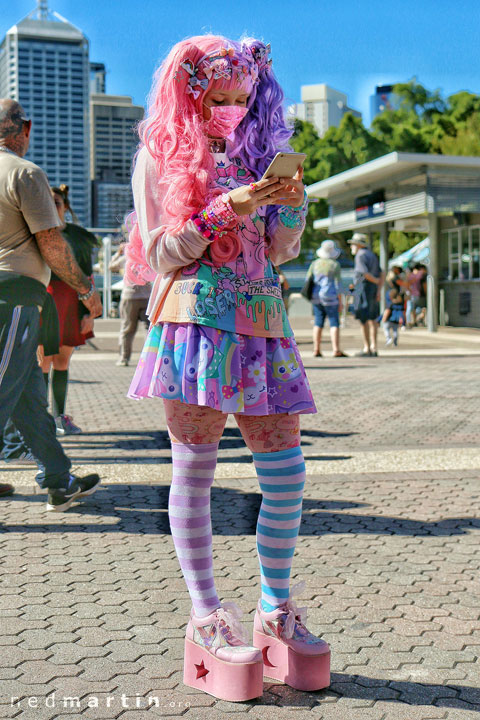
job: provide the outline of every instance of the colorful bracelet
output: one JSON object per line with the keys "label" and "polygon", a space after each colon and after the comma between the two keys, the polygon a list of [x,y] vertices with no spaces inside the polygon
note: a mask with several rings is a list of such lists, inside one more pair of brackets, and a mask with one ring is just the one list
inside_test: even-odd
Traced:
{"label": "colorful bracelet", "polygon": [[301,227],[304,221],[305,214],[308,207],[308,199],[306,191],[304,191],[304,195],[303,204],[299,207],[295,208],[287,205],[281,206],[278,211],[279,217],[280,220],[285,227],[296,229]]}
{"label": "colorful bracelet", "polygon": [[214,198],[207,207],[198,213],[192,215],[191,219],[194,223],[201,234],[212,242],[216,237],[220,237],[225,234],[229,226],[238,220],[238,216],[229,203],[229,198],[227,194],[223,194]]}

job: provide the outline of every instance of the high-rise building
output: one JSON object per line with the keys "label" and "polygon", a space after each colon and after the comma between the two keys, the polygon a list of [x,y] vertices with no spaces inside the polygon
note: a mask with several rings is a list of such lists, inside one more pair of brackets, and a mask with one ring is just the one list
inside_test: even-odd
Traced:
{"label": "high-rise building", "polygon": [[386,110],[398,108],[398,102],[393,91],[393,85],[382,85],[380,86],[376,86],[375,93],[370,96],[370,104],[371,120],[373,120],[379,114]]}
{"label": "high-rise building", "polygon": [[106,71],[105,64],[101,63],[94,62],[90,62],[90,94],[97,94],[106,92]]}
{"label": "high-rise building", "polygon": [[332,88],[325,84],[318,84],[316,85],[305,85],[301,87],[301,98],[302,102],[292,106],[289,109],[289,114],[294,117],[312,123],[315,127],[321,138],[327,131],[332,126],[338,127],[344,115],[349,112],[355,116],[361,118],[361,113],[349,107],[347,95]]}
{"label": "high-rise building", "polygon": [[132,162],[138,142],[138,138],[135,127],[143,117],[145,108],[133,104],[131,97],[102,94],[91,94],[90,99],[91,139],[90,143],[91,151],[92,205],[92,225],[96,227],[113,228],[121,225],[125,215],[133,209],[133,199],[131,191],[131,176]]}
{"label": "high-rise building", "polygon": [[89,161],[89,47],[88,40],[81,31],[57,13],[49,11],[47,0],[37,0],[37,8],[17,24],[8,30],[0,46],[0,96],[15,99],[20,103],[33,122],[30,146],[27,157],[45,170],[52,185],[65,183],[69,186],[72,206],[83,224],[90,223]]}

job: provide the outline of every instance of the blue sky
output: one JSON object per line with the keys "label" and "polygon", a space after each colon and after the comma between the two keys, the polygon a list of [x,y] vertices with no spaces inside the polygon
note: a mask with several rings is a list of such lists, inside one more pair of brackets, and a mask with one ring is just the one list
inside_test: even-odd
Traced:
{"label": "blue sky", "polygon": [[[363,113],[364,122],[369,123],[369,96],[377,84],[408,80],[413,76],[430,89],[440,88],[446,95],[464,89],[480,93],[480,64],[478,60],[478,39],[480,24],[480,0],[462,0],[456,3],[444,0],[334,0],[244,0],[240,2],[212,0],[81,0],[49,0],[50,7],[79,27],[90,38],[90,59],[107,64],[107,93],[132,95],[136,103],[144,105],[154,68],[175,42],[191,35],[211,31],[237,38],[245,34],[262,38],[271,43],[275,71],[290,103],[300,99],[300,85],[324,82],[348,94],[350,105]],[[35,7],[35,0],[0,0],[3,6],[0,18],[0,35]]]}

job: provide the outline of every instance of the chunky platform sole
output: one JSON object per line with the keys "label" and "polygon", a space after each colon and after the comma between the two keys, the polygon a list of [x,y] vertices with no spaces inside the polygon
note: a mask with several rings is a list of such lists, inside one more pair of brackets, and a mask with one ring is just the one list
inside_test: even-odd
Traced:
{"label": "chunky platform sole", "polygon": [[245,701],[261,696],[263,692],[263,664],[261,660],[248,663],[239,663],[227,662],[217,658],[213,655],[190,640],[186,638],[185,643],[184,674],[184,684],[190,687],[201,690],[219,699],[236,702]]}
{"label": "chunky platform sole", "polygon": [[253,645],[262,651],[264,664],[264,675],[269,678],[280,681],[298,690],[309,691],[322,690],[330,685],[330,651],[317,655],[301,655],[278,639],[254,630],[253,637]]}

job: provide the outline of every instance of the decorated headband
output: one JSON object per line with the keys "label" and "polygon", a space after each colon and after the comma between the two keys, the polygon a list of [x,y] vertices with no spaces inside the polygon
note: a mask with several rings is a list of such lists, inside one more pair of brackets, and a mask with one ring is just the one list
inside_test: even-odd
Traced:
{"label": "decorated headband", "polygon": [[[259,44],[251,47],[242,45],[243,58],[236,58],[234,48],[220,48],[218,52],[211,55],[206,55],[195,65],[191,60],[187,59],[180,64],[180,70],[175,77],[180,80],[184,77],[182,70],[187,72],[189,76],[186,91],[197,99],[202,91],[206,91],[211,80],[223,79],[230,80],[236,76],[240,85],[249,75],[254,85],[258,80],[259,73],[270,66],[272,61],[267,58],[270,51],[270,45],[264,46]],[[251,61],[247,54],[251,55]]]}

